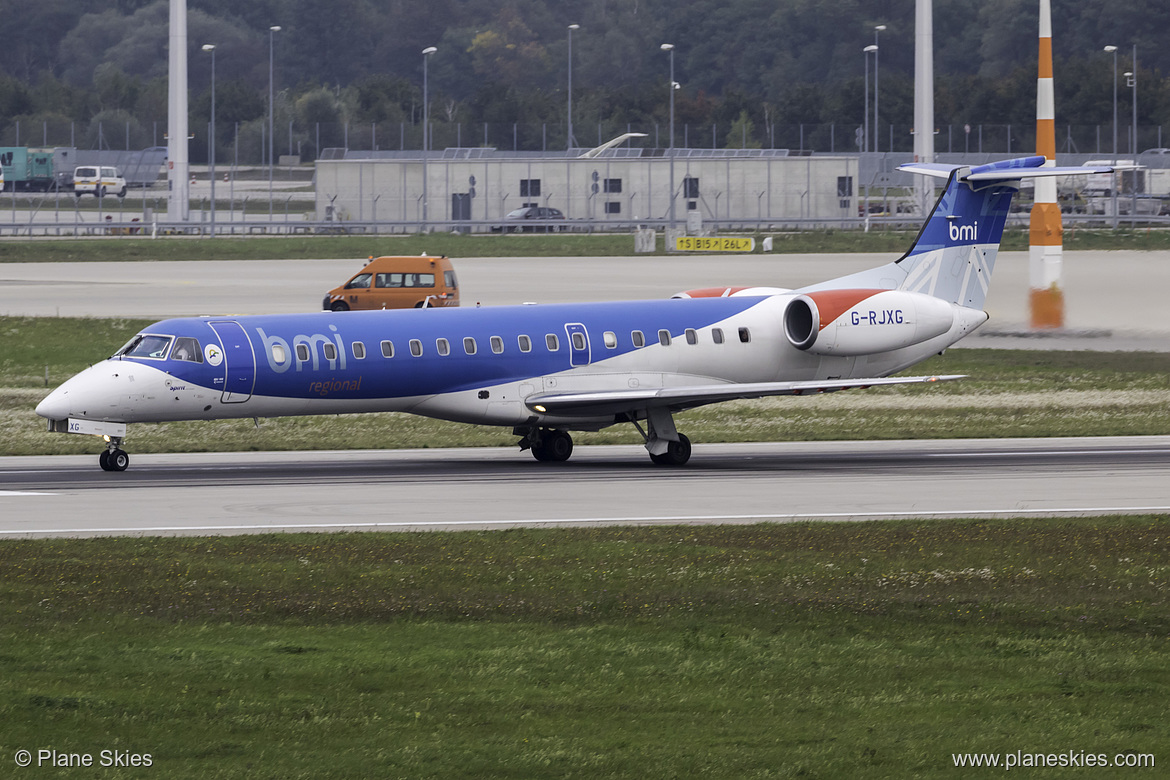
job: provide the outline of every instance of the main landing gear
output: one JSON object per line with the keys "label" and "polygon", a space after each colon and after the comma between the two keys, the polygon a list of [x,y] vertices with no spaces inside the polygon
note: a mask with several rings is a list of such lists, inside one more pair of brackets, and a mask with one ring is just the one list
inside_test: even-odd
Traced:
{"label": "main landing gear", "polygon": [[545,429],[533,428],[525,432],[518,430],[514,432],[524,436],[519,443],[521,450],[530,449],[535,459],[542,462],[563,462],[568,460],[573,450],[573,442],[571,437],[567,432],[557,429]]}
{"label": "main landing gear", "polygon": [[121,449],[121,439],[117,438],[111,438],[107,448],[99,456],[99,464],[104,471],[110,471],[121,472],[126,470],[129,464],[129,457],[127,453]]}
{"label": "main landing gear", "polygon": [[[665,410],[648,410],[645,417],[647,425],[645,431],[633,417],[627,418],[637,429],[643,438],[653,464],[663,466],[683,466],[690,460],[692,448],[689,438],[675,429],[671,414]],[[532,427],[516,427],[513,432],[520,437],[519,445],[521,450],[529,449],[538,462],[563,462],[569,459],[573,451],[572,437],[564,430]]]}

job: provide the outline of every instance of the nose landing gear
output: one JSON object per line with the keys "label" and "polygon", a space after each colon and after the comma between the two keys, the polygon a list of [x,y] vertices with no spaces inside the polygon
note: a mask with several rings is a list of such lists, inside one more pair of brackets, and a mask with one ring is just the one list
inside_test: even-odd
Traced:
{"label": "nose landing gear", "polygon": [[111,438],[107,448],[99,456],[99,464],[104,471],[112,471],[121,472],[126,470],[129,464],[129,455],[120,447],[121,443],[121,438]]}

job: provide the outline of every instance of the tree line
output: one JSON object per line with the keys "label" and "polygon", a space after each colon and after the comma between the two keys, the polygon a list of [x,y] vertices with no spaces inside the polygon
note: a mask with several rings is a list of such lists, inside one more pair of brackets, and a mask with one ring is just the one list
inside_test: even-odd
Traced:
{"label": "tree line", "polygon": [[[353,140],[391,148],[421,144],[423,47],[437,47],[428,64],[429,115],[444,145],[495,146],[565,148],[571,35],[574,121],[579,145],[589,146],[597,132],[658,129],[660,146],[669,118],[669,58],[661,43],[675,46],[675,122],[694,131],[694,146],[795,146],[808,143],[803,126],[831,128],[836,150],[853,149],[853,132],[866,114],[866,69],[880,68],[880,124],[906,136],[913,114],[913,0],[510,0],[251,0],[188,0],[190,125],[198,136],[210,116],[211,58],[200,47],[215,44],[217,140],[221,149],[260,147],[267,117],[270,55],[276,100],[277,147],[284,148],[291,133],[306,154]],[[38,143],[51,126],[56,144],[66,126],[79,147],[153,143],[166,120],[168,8],[167,0],[40,0],[7,9],[0,52],[0,142]],[[1121,72],[1132,70],[1132,46],[1136,44],[1138,126],[1157,127],[1170,120],[1170,82],[1162,74],[1170,53],[1159,38],[1170,26],[1170,5],[1154,0],[1053,0],[1057,125],[1109,126],[1114,112],[1113,55],[1102,51],[1105,44],[1117,45],[1117,110],[1128,124],[1132,92]],[[935,0],[936,123],[939,127],[991,124],[1025,128],[1034,122],[1038,3],[1015,0]],[[862,51],[877,40],[880,63]]]}

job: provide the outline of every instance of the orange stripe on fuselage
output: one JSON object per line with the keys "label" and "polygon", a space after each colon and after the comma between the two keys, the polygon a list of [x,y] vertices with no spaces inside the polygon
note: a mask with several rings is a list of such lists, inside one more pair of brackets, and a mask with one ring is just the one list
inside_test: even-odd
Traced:
{"label": "orange stripe on fuselage", "polygon": [[744,287],[714,287],[712,288],[703,288],[685,291],[685,295],[691,298],[703,298],[726,297],[748,288]]}
{"label": "orange stripe on fuselage", "polygon": [[840,290],[825,290],[808,293],[807,297],[815,301],[820,317],[820,327],[825,328],[841,315],[861,302],[886,290],[876,289],[842,289]]}

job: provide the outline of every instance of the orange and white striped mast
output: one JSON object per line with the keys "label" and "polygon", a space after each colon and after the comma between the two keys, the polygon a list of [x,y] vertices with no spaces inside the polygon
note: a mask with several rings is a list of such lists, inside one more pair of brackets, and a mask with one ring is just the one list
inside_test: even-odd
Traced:
{"label": "orange and white striped mast", "polygon": [[[1030,317],[1032,329],[1050,329],[1064,327],[1064,303],[1061,285],[1063,242],[1062,218],[1057,198],[1056,178],[1047,176],[1035,179],[1034,202],[1030,217]],[[1039,48],[1037,98],[1037,155],[1046,157],[1045,167],[1056,166],[1055,121],[1050,0],[1039,0]]]}

